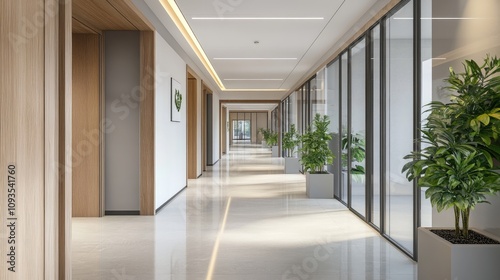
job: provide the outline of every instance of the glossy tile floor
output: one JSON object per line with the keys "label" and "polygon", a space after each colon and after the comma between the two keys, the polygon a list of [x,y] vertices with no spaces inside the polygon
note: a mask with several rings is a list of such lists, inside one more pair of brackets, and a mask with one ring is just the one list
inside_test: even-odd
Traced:
{"label": "glossy tile floor", "polygon": [[190,180],[188,188],[177,197],[154,217],[139,217],[108,216],[103,218],[73,218],[73,279],[134,280],[153,279],[190,280],[201,279],[240,280],[371,279],[392,279],[397,280],[416,279],[416,264],[384,239],[336,200],[306,199],[304,175],[282,175],[282,159],[271,159],[269,151],[253,145],[235,146],[212,170],[207,172],[198,180]]}

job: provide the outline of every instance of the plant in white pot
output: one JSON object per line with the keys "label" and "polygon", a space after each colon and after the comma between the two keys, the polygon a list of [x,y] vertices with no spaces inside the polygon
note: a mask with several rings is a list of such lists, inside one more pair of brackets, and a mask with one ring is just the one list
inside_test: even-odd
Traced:
{"label": "plant in white pot", "polygon": [[296,129],[295,124],[292,124],[287,132],[283,133],[282,145],[285,152],[285,174],[295,174],[300,173],[300,167],[299,160],[296,156],[295,151],[300,142],[300,138]]}
{"label": "plant in white pot", "polygon": [[279,149],[277,145],[278,145],[278,134],[277,132],[269,131],[268,137],[266,141],[268,146],[270,146],[272,151],[272,157],[279,157]]}
{"label": "plant in white pot", "polygon": [[261,128],[260,127],[259,132],[262,136],[262,139],[261,143],[263,148],[267,148],[268,146],[267,142],[270,134],[272,132],[269,129]]}
{"label": "plant in white pot", "polygon": [[500,191],[500,175],[495,171],[494,159],[500,159],[500,146],[499,142],[500,126],[500,59],[487,57],[483,65],[479,66],[476,62],[471,60],[464,63],[464,73],[457,74],[450,68],[450,76],[446,80],[449,89],[455,92],[450,103],[433,102],[429,104],[429,115],[422,129],[422,150],[413,152],[404,158],[412,160],[402,168],[409,180],[417,180],[419,187],[427,188],[425,195],[439,212],[446,209],[453,209],[455,229],[445,229],[419,228],[418,241],[419,264],[418,273],[419,279],[499,279],[500,267],[494,260],[500,259],[500,244],[493,239],[486,237],[487,234],[478,230],[469,231],[469,220],[471,211],[478,203],[488,203],[487,196],[495,194]]}
{"label": "plant in white pot", "polygon": [[329,117],[325,115],[316,114],[312,125],[301,138],[302,146],[300,150],[301,154],[301,163],[303,164],[306,175],[306,192],[308,197],[313,198],[333,198],[333,174],[327,172],[325,166],[333,163],[334,156],[329,147],[329,142],[332,138],[328,131],[328,127],[330,122]]}

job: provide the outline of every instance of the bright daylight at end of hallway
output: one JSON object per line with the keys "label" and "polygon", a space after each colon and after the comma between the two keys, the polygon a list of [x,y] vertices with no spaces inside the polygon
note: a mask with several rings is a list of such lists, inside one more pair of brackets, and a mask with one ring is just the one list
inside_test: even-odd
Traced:
{"label": "bright daylight at end of hallway", "polygon": [[154,279],[191,280],[287,280],[310,279],[376,279],[411,280],[416,279],[416,263],[396,248],[338,201],[330,199],[307,199],[305,191],[305,177],[301,174],[283,174],[283,159],[271,157],[270,149],[250,144],[234,144],[229,153],[222,158],[219,163],[197,180],[190,180],[187,189],[176,197],[154,217],[129,216],[108,216],[101,218],[73,218],[73,279],[140,280]]}

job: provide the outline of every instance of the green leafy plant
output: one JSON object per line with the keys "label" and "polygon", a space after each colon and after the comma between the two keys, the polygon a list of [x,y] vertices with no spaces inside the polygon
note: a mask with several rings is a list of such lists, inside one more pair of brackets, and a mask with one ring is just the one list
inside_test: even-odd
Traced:
{"label": "green leafy plant", "polygon": [[283,134],[283,137],[282,142],[283,148],[288,156],[291,157],[293,156],[295,150],[300,143],[300,138],[296,129],[295,124],[291,124],[291,125],[288,131]]}
{"label": "green leafy plant", "polygon": [[272,132],[269,129],[261,128],[260,127],[259,131],[261,134],[263,138],[263,140],[267,142],[270,134]]}
{"label": "green leafy plant", "polygon": [[276,132],[270,131],[267,139],[266,142],[269,146],[276,146],[278,143],[278,133]]}
{"label": "green leafy plant", "polygon": [[342,153],[342,164],[343,168],[347,169],[348,165],[348,156],[347,151],[350,147],[350,151],[354,167],[351,167],[351,174],[356,175],[365,175],[365,168],[357,163],[363,162],[366,156],[366,152],[365,148],[366,146],[364,136],[358,133],[350,134],[350,142],[347,134],[342,137],[341,142],[341,147],[343,151],[346,151]]}
{"label": "green leafy plant", "polygon": [[332,138],[328,132],[328,128],[330,121],[328,116],[324,115],[316,114],[313,123],[312,127],[309,127],[306,133],[301,137],[302,145],[300,151],[302,155],[301,161],[304,166],[304,172],[308,171],[313,174],[316,173],[326,173],[325,166],[333,163],[334,156],[329,147],[329,142]]}
{"label": "green leafy plant", "polygon": [[455,216],[455,232],[458,237],[469,238],[469,219],[471,210],[479,203],[488,203],[486,196],[495,194],[500,191],[500,175],[496,172],[493,159],[499,159],[500,95],[500,61],[495,57],[487,57],[481,67],[473,60],[464,61],[464,72],[457,74],[450,67],[450,76],[445,81],[449,84],[448,89],[454,91],[450,103],[433,102],[428,105],[430,113],[422,129],[422,137],[420,141],[423,147],[422,151],[415,151],[404,157],[411,160],[402,168],[408,180],[417,180],[419,187],[427,187],[426,196],[438,211],[453,208]]}

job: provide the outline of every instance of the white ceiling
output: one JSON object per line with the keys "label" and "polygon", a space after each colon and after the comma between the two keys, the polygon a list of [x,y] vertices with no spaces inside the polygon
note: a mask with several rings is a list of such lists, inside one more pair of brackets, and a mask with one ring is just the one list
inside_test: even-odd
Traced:
{"label": "white ceiling", "polygon": [[[355,27],[361,17],[377,2],[388,2],[386,0],[239,0],[176,0],[176,2],[226,88],[225,97],[231,97],[231,89],[245,89],[256,90],[260,89],[289,90],[310,72],[319,61],[324,60],[327,53],[347,31]],[[171,21],[158,0],[145,0],[147,4],[192,59],[198,63],[199,60]],[[212,17],[217,18],[242,17],[323,17],[323,20],[197,20],[192,17]],[[296,58],[291,60],[218,60],[213,58]],[[280,99],[286,92],[269,92],[267,93],[275,99]],[[252,94],[248,93],[248,99],[252,99]],[[274,79],[264,81],[259,79]],[[260,41],[259,45],[253,42]]]}

